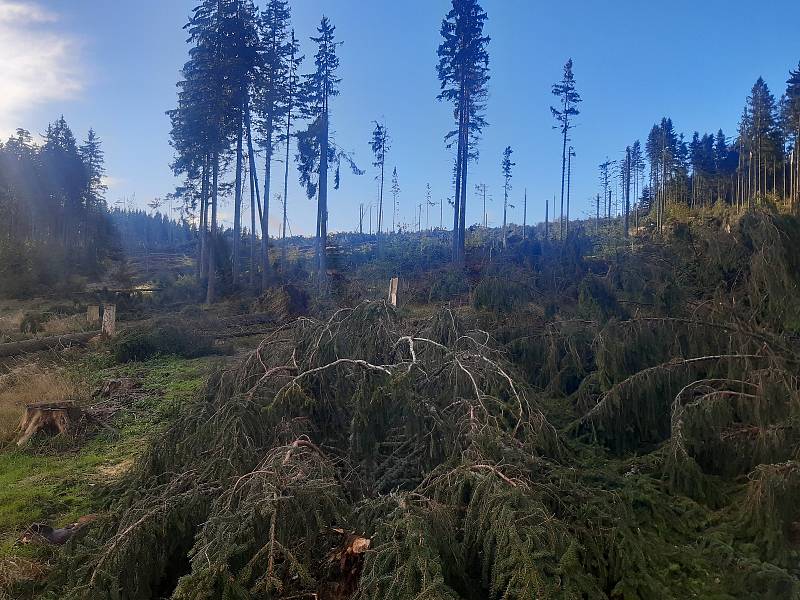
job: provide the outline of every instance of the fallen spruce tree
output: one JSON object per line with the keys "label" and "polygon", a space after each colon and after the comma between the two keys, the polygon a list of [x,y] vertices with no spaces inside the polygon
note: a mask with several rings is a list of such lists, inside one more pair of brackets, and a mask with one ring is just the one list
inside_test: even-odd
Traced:
{"label": "fallen spruce tree", "polygon": [[[322,321],[305,318],[274,330],[240,365],[212,376],[205,390],[145,454],[112,494],[104,517],[79,539],[71,540],[61,563],[38,597],[146,599],[459,599],[602,598],[631,600],[657,598],[800,598],[800,458],[798,370],[798,277],[796,220],[752,213],[730,226],[675,228],[675,243],[647,239],[630,251],[590,258],[550,247],[532,266],[508,258],[478,295],[473,288],[474,309],[443,310],[427,321],[405,317],[382,302],[366,303]],[[501,285],[526,269],[534,273],[522,287]],[[501,296],[513,287],[518,300],[509,307]]]}
{"label": "fallen spruce tree", "polygon": [[[727,488],[756,507],[749,522],[736,510],[718,515],[670,485],[665,459],[686,452],[690,460],[703,463],[691,423],[704,418],[681,393],[672,409],[675,440],[646,457],[619,458],[581,440],[587,433],[579,427],[559,432],[550,424],[530,387],[487,332],[472,329],[448,309],[423,322],[402,318],[383,301],[338,311],[327,322],[305,318],[273,331],[243,363],[212,377],[205,391],[151,447],[116,491],[105,518],[81,539],[73,542],[42,598],[192,599],[456,599],[754,597],[789,598],[798,596],[797,575],[783,562],[793,551],[780,530],[793,515],[790,497],[798,487],[796,463],[757,469],[749,490]],[[772,550],[755,545],[769,527]],[[612,405],[613,387],[595,406]]]}

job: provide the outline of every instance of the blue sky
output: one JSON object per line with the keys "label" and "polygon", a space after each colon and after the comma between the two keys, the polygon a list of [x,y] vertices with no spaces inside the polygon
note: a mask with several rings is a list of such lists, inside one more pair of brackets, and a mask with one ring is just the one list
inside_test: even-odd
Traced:
{"label": "blue sky", "polygon": [[[479,163],[471,168],[470,183],[486,182],[493,197],[489,219],[496,224],[503,217],[500,163],[503,147],[514,147],[513,220],[522,221],[522,191],[528,190],[529,220],[544,219],[544,202],[560,190],[560,144],[549,109],[551,84],[560,77],[565,59],[573,57],[578,88],[584,99],[573,138],[577,156],[574,160],[573,214],[585,213],[598,187],[597,165],[607,156],[618,159],[627,144],[645,138],[652,124],[665,115],[672,117],[679,132],[723,130],[733,136],[747,94],[757,76],[763,76],[777,96],[783,91],[788,72],[800,62],[797,33],[800,5],[796,0],[778,0],[762,7],[739,0],[614,1],[537,2],[530,0],[486,0],[492,76],[485,134]],[[18,125],[39,133],[62,112],[80,137],[91,125],[105,141],[111,204],[122,199],[140,206],[175,189],[170,171],[169,122],[164,113],[175,105],[175,83],[186,57],[184,24],[195,2],[187,0],[139,0],[133,4],[107,0],[0,0],[0,133],[4,137]],[[394,143],[387,164],[399,170],[402,221],[410,221],[430,182],[435,200],[448,197],[452,158],[442,139],[451,124],[451,108],[435,101],[438,88],[435,69],[440,23],[451,2],[444,0],[298,0],[293,3],[295,26],[308,57],[314,53],[307,40],[323,13],[331,18],[344,45],[341,49],[341,95],[333,103],[333,126],[339,146],[352,151],[366,176],[344,175],[341,190],[331,193],[331,230],[354,229],[360,203],[375,202],[376,187],[368,143],[373,119],[385,119]],[[314,205],[294,183],[289,194],[289,214],[293,232],[313,232]],[[470,196],[469,223],[481,220],[481,205]],[[222,212],[227,219],[233,211],[228,200]],[[438,210],[433,210],[430,224],[438,224]]]}

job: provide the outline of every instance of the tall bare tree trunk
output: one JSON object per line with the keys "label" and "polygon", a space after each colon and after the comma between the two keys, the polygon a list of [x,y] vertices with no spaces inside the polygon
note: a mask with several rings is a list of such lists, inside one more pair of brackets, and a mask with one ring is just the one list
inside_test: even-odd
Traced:
{"label": "tall bare tree trunk", "polygon": [[243,111],[240,110],[237,126],[236,167],[234,201],[234,219],[233,242],[232,281],[234,289],[238,288],[240,279],[241,261],[241,221],[243,158]]}
{"label": "tall bare tree trunk", "polygon": [[250,229],[250,253],[249,276],[249,285],[251,289],[255,288],[255,276],[257,268],[256,264],[256,199],[256,190],[253,170],[248,159],[248,176],[250,191],[250,214],[251,218]]}
{"label": "tall bare tree trunk", "polygon": [[566,203],[566,211],[565,232],[567,236],[569,235],[570,213],[570,202],[571,180],[571,159],[573,154],[572,147],[570,147],[567,158],[568,162],[567,171],[567,180]]}
{"label": "tall bare tree trunk", "polygon": [[527,188],[525,188],[524,197],[523,220],[523,240],[527,239],[526,238],[527,216]]}
{"label": "tall bare tree trunk", "polygon": [[[261,223],[262,219],[262,211],[260,193],[253,141],[252,136],[252,127],[249,100],[245,105],[245,127],[247,139],[248,156],[251,184],[251,209],[253,213],[251,217],[252,226],[253,252],[255,252],[256,238],[255,211],[257,208],[258,214],[258,222]],[[252,209],[252,197],[253,191],[255,194],[255,209]],[[254,279],[255,275],[255,268],[253,268],[253,281],[252,285],[255,285]]]}
{"label": "tall bare tree trunk", "polygon": [[205,276],[207,271],[207,217],[209,186],[209,159],[207,153],[203,158],[200,206],[199,231],[199,241],[200,247],[198,269],[201,278]]}
{"label": "tall bare tree trunk", "polygon": [[626,151],[625,180],[625,207],[624,230],[624,234],[626,238],[629,237],[630,223],[630,204],[631,182],[631,152],[629,146]]}
{"label": "tall bare tree trunk", "polygon": [[[545,229],[545,241],[549,240],[549,199],[547,199],[546,202],[546,208]],[[555,199],[554,197],[554,201],[555,203]]]}
{"label": "tall bare tree trunk", "polygon": [[261,276],[261,282],[262,290],[266,289],[268,285],[271,272],[271,268],[269,256],[269,215],[271,184],[271,166],[273,150],[272,145],[273,132],[271,124],[268,124],[265,145],[265,158],[263,196],[263,210],[261,216],[261,231],[262,235],[261,256],[262,269]]}
{"label": "tall bare tree trunk", "polygon": [[216,256],[217,228],[218,188],[219,164],[219,154],[215,151],[212,168],[213,169],[212,180],[211,203],[211,229],[207,252],[208,260],[208,281],[206,303],[211,305],[216,299]]}
{"label": "tall bare tree trunk", "polygon": [[468,188],[468,167],[470,155],[469,140],[470,125],[469,108],[470,103],[468,90],[465,95],[464,128],[463,134],[464,138],[462,168],[461,195],[459,221],[459,238],[458,261],[462,263],[465,259],[466,217],[467,190]]}
{"label": "tall bare tree trunk", "polygon": [[319,188],[318,223],[318,238],[317,242],[318,264],[318,276],[319,284],[322,285],[327,276],[327,263],[326,259],[327,245],[328,196],[328,163],[329,141],[329,121],[328,106],[326,97],[323,111],[323,132],[320,147]]}
{"label": "tall bare tree trunk", "polygon": [[284,268],[287,261],[287,238],[286,234],[287,226],[287,220],[288,187],[289,173],[290,145],[291,137],[291,115],[292,107],[290,102],[287,113],[286,134],[285,164],[284,175],[283,213],[282,218],[282,229],[281,233],[282,249],[281,251]]}
{"label": "tall bare tree trunk", "polygon": [[[566,173],[568,130],[567,121],[563,125],[563,136],[562,159],[562,170],[561,193],[561,205],[559,231],[560,240],[564,240],[564,207],[565,195]],[[566,100],[565,102],[565,111],[564,118],[567,119],[566,110]]]}
{"label": "tall bare tree trunk", "polygon": [[453,201],[454,216],[453,233],[453,243],[452,254],[454,262],[458,262],[460,245],[459,241],[460,233],[460,206],[463,153],[463,108],[464,102],[462,93],[462,98],[459,102],[459,111],[458,134],[457,151],[455,175],[455,191]]}

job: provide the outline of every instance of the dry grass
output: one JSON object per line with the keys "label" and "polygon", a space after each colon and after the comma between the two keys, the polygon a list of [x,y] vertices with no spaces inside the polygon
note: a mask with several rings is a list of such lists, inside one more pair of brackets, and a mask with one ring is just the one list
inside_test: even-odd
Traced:
{"label": "dry grass", "polygon": [[47,567],[39,562],[25,558],[17,557],[9,557],[0,559],[0,600],[12,599],[10,590],[14,584],[27,581],[33,581],[40,580],[47,572]]}
{"label": "dry grass", "polygon": [[18,334],[20,331],[20,326],[25,315],[24,310],[17,310],[4,315],[0,315],[0,336],[7,335]]}
{"label": "dry grass", "polygon": [[85,391],[57,370],[43,368],[35,364],[27,364],[16,368],[4,375],[0,376],[0,444],[6,443],[14,439],[18,431],[19,424],[27,405],[38,402],[54,402],[83,397]]}
{"label": "dry grass", "polygon": [[82,315],[60,316],[53,317],[44,324],[44,335],[50,336],[65,335],[65,334],[82,332],[87,330],[86,316]]}

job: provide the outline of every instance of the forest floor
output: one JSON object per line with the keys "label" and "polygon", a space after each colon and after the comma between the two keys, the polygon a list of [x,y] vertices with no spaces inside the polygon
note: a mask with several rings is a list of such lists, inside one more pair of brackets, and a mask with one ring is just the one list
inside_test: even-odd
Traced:
{"label": "forest floor", "polygon": [[[184,402],[196,394],[219,358],[209,357],[190,360],[176,357],[158,357],[141,363],[115,364],[105,351],[89,350],[68,357],[47,355],[18,360],[1,385],[0,392],[0,442],[4,447],[0,452],[0,590],[16,578],[45,572],[55,556],[55,548],[49,545],[20,543],[24,533],[33,523],[45,523],[54,527],[64,527],[102,509],[103,500],[98,491],[118,481],[141,453],[146,443],[164,429]],[[105,381],[124,379],[135,382],[135,390],[128,396],[104,400],[114,402],[113,431],[96,430],[73,439],[39,437],[23,449],[16,446],[17,428],[26,403],[72,399],[80,406],[103,402],[92,395]]]}
{"label": "forest floor", "polygon": [[[800,222],[768,214],[746,219],[724,215],[673,223],[662,238],[645,232],[629,241],[587,228],[560,245],[523,240],[516,230],[502,253],[496,232],[473,231],[464,268],[452,269],[440,236],[408,236],[389,243],[376,263],[370,242],[345,240],[332,249],[332,271],[322,296],[308,278],[308,261],[295,253],[282,281],[260,299],[241,294],[209,309],[185,299],[185,259],[159,256],[174,271],[159,282],[163,294],[123,301],[120,340],[24,357],[0,364],[0,598],[261,598],[510,600],[528,598],[800,598],[800,373],[795,359],[800,342],[800,261],[785,249],[800,241]],[[105,427],[90,426],[71,436],[38,436],[22,448],[16,445],[17,425],[27,403],[69,400],[107,415]],[[35,522],[62,528],[94,514],[100,523],[64,547],[28,540],[25,533]],[[12,339],[29,312],[59,314],[45,301],[0,304],[0,334]],[[400,306],[394,310],[383,302],[391,276],[400,274]]]}

